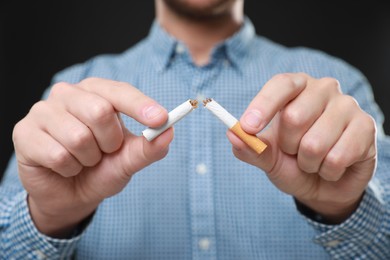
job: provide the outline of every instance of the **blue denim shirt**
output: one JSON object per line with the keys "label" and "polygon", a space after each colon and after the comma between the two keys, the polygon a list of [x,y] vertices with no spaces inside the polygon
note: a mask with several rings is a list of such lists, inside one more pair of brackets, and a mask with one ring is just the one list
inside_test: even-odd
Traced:
{"label": "blue denim shirt", "polygon": [[[358,209],[350,218],[340,225],[326,225],[309,218],[298,211],[293,198],[274,187],[262,171],[235,158],[231,151],[231,146],[225,135],[226,127],[202,106],[175,125],[175,137],[165,158],[138,172],[122,192],[103,201],[88,225],[71,239],[53,239],[39,233],[31,220],[26,202],[26,193],[19,182],[15,157],[10,160],[0,191],[0,252],[2,259],[62,259],[74,255],[78,259],[241,259],[370,259],[385,259],[390,257],[389,216],[390,182],[390,143],[386,138],[381,127],[383,117],[373,98],[369,83],[362,73],[341,60],[321,52],[302,47],[288,48],[257,35],[250,20],[246,18],[243,26],[237,33],[213,49],[211,61],[207,65],[200,67],[194,64],[185,45],[168,34],[155,21],[147,38],[122,53],[97,56],[81,64],[74,65],[55,75],[53,82],[63,81],[74,83],[88,77],[100,77],[129,82],[170,110],[190,98],[213,97],[238,119],[266,81],[277,73],[292,72],[305,72],[314,77],[334,77],[340,81],[343,92],[352,95],[364,110],[373,116],[378,124],[378,165],[375,177],[371,182]],[[125,126],[139,136],[145,127],[123,115]]]}

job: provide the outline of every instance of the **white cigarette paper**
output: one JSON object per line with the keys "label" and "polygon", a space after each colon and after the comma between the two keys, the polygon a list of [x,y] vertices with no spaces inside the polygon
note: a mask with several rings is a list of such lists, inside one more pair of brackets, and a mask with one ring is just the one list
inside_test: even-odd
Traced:
{"label": "white cigarette paper", "polygon": [[204,107],[208,109],[211,112],[218,118],[234,133],[243,141],[255,151],[259,154],[263,152],[267,146],[266,144],[259,139],[256,135],[252,135],[245,132],[241,127],[239,121],[224,108],[218,103],[214,99],[208,98],[203,101]]}
{"label": "white cigarette paper", "polygon": [[149,141],[151,141],[161,134],[166,130],[172,126],[187,115],[196,108],[197,108],[198,102],[195,100],[189,99],[168,113],[168,119],[165,124],[160,127],[156,128],[148,128],[143,131],[142,132],[143,136]]}

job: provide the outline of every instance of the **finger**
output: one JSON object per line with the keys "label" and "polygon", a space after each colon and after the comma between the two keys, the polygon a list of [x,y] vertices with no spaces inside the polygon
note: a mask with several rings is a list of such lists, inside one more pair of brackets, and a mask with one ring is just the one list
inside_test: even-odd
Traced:
{"label": "finger", "polygon": [[267,82],[262,89],[251,102],[240,120],[241,125],[244,131],[252,134],[256,134],[268,124],[278,111],[282,109],[285,105],[297,96],[305,87],[308,79],[302,74],[279,74]]}
{"label": "finger", "polygon": [[232,150],[235,156],[239,159],[245,162],[260,168],[266,172],[270,172],[274,168],[276,156],[275,151],[276,151],[271,144],[272,142],[272,135],[269,135],[270,131],[262,132],[261,137],[260,137],[263,142],[267,143],[267,148],[260,154],[257,153],[231,131],[229,130],[227,133],[227,139],[231,142],[232,146]]}
{"label": "finger", "polygon": [[280,111],[280,116],[278,134],[278,142],[282,151],[289,154],[293,155],[298,153],[298,150],[301,139],[307,131],[322,114],[331,95],[328,86],[321,85],[313,87],[306,87],[296,98],[286,105],[287,106]]}
{"label": "finger", "polygon": [[173,131],[171,127],[153,140],[149,142],[142,136],[137,136],[129,132],[125,133],[124,143],[119,150],[113,153],[105,155],[101,162],[95,168],[88,168],[82,173],[89,177],[88,182],[86,183],[91,190],[100,197],[103,198],[117,194],[118,190],[123,189],[131,178],[136,173],[145,167],[162,158],[167,155],[169,149],[169,145],[173,137]]}
{"label": "finger", "polygon": [[88,78],[79,83],[78,85],[85,89],[102,97],[111,103],[115,109],[115,110],[123,113],[133,118],[143,124],[150,127],[157,127],[163,124],[168,119],[168,113],[165,108],[164,108],[151,98],[145,95],[139,90],[133,86],[127,83],[97,78]]}
{"label": "finger", "polygon": [[151,160],[152,158],[152,161],[156,161],[161,159],[166,156],[168,152],[169,144],[172,142],[174,134],[174,128],[172,127],[166,130],[162,136],[160,135],[158,139],[157,138],[152,141],[153,142],[148,141],[144,138],[142,138],[143,146],[143,153],[139,154],[143,156],[141,156],[146,162]]}
{"label": "finger", "polygon": [[[376,131],[375,124],[370,116],[364,115],[360,115],[352,120],[341,136],[337,143],[333,146],[324,159],[319,171],[319,175],[326,180],[333,181],[339,180],[343,175],[347,168],[356,163],[376,157],[375,141]],[[354,176],[355,180],[362,178],[367,179],[370,175],[364,175]]]}
{"label": "finger", "polygon": [[255,153],[252,152],[248,145],[244,142],[236,135],[231,131],[227,131],[226,135],[227,135],[228,140],[231,142],[232,146],[233,152],[237,158],[241,160],[251,164],[252,161],[254,163],[257,157]]}
{"label": "finger", "polygon": [[[123,157],[122,165],[125,165],[125,172],[127,175],[131,175],[135,173],[154,162],[159,160],[166,156],[169,149],[169,145],[173,139],[173,128],[169,128],[164,132],[152,141],[148,141],[141,136],[136,136],[130,133],[127,134],[127,141],[125,145],[128,152],[123,153]],[[128,140],[132,140],[130,144]]]}
{"label": "finger", "polygon": [[48,102],[40,102],[32,107],[32,114],[40,115],[35,117],[35,122],[39,128],[46,132],[59,143],[80,162],[83,166],[92,166],[100,161],[102,154],[96,142],[93,134],[89,128],[72,115],[58,107],[48,104]]}
{"label": "finger", "polygon": [[[110,153],[118,149],[121,145],[123,141],[123,132],[121,124],[114,108],[110,103],[110,102],[98,95],[67,84],[58,84],[53,87],[49,101],[54,100],[62,105],[66,111],[67,111],[89,128],[101,150],[106,153]],[[80,126],[78,128],[81,132],[86,134],[86,130],[82,130]],[[89,136],[85,136],[85,137],[90,139]]]}
{"label": "finger", "polygon": [[[297,157],[299,169],[309,173],[314,173],[318,172],[323,160],[329,151],[337,142],[343,133],[344,129],[346,128],[354,113],[350,108],[343,103],[340,102],[336,105],[329,105],[317,120],[303,136],[300,143]],[[337,98],[341,100],[345,98]],[[343,110],[343,114],[339,112]]]}
{"label": "finger", "polygon": [[[43,167],[51,170],[65,177],[73,176],[79,173],[83,166],[59,143],[49,135],[43,131],[38,130],[34,131],[25,131],[26,127],[28,127],[27,129],[35,128],[34,124],[27,124],[21,121],[15,126],[14,131],[13,138],[15,146],[16,155],[20,164],[29,167]],[[29,140],[29,144],[28,147],[24,145],[25,140]]]}

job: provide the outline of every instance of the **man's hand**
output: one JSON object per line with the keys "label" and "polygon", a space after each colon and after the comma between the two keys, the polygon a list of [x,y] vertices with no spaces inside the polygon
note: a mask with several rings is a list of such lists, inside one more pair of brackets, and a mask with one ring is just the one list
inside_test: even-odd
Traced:
{"label": "man's hand", "polygon": [[76,226],[93,212],[102,200],[121,191],[130,180],[133,174],[148,165],[163,158],[167,154],[169,144],[173,137],[173,130],[168,130],[152,142],[148,142],[144,137],[132,134],[124,127],[117,113],[122,112],[143,124],[152,127],[161,126],[167,119],[167,111],[134,87],[126,83],[94,78],[90,78],[74,85],[59,83],[54,85],[47,100],[36,103],[25,117],[14,128],[13,137],[21,181],[28,193],[28,199],[31,215],[38,229],[45,234],[60,237],[66,236]]}
{"label": "man's hand", "polygon": [[363,111],[352,97],[342,93],[338,81],[331,78],[316,79],[302,73],[297,74],[280,74],[269,80],[250,104],[240,120],[242,128],[248,133],[255,134],[263,130],[258,136],[268,144],[268,148],[260,155],[256,154],[231,132],[228,132],[228,137],[234,147],[233,152],[237,158],[260,168],[266,172],[270,180],[282,191],[293,196],[299,201],[323,216],[328,221],[334,223],[340,223],[351,215],[358,206],[365,189],[375,170],[376,162],[376,127],[372,117]]}

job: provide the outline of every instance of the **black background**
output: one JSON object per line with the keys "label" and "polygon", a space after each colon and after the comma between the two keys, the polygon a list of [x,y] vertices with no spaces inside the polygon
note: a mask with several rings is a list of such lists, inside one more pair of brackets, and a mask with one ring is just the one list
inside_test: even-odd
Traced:
{"label": "black background", "polygon": [[[79,1],[69,0],[48,2],[44,1],[1,1],[0,6],[0,87],[1,91],[0,126],[0,177],[12,152],[12,129],[15,123],[27,113],[32,104],[39,100],[43,90],[47,87],[53,74],[72,64],[85,61],[95,55],[103,53],[120,53],[147,35],[149,28],[154,17],[154,0],[134,1]],[[265,1],[245,0],[245,11],[254,24],[258,33],[288,46],[306,46],[316,48],[342,58],[362,71],[374,87],[375,98],[386,116],[390,118],[390,106],[388,100],[390,89],[390,9],[385,1],[353,2],[353,5],[341,6],[324,1],[293,1],[281,0]],[[385,131],[390,134],[390,122],[385,122]]]}

